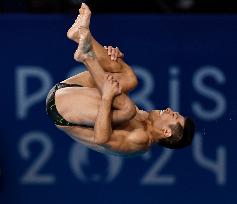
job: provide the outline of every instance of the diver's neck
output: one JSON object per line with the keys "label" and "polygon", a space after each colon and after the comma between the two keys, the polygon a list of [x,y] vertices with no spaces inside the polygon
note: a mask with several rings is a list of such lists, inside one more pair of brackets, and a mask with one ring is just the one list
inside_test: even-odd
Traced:
{"label": "diver's neck", "polygon": [[137,108],[136,110],[137,110],[136,118],[141,120],[142,121],[146,121],[148,118],[149,113],[146,111],[141,110]]}
{"label": "diver's neck", "polygon": [[158,143],[158,142],[160,138],[160,134],[154,130],[153,125],[152,127],[152,122],[148,116],[149,116],[149,112],[141,110],[140,111],[137,107],[137,110],[136,119],[140,121],[142,123],[144,130],[148,136],[149,138],[149,143],[150,145]]}
{"label": "diver's neck", "polygon": [[161,138],[161,136],[158,132],[154,130],[154,128],[152,124],[152,121],[149,120],[149,116],[146,121],[146,125],[145,130],[149,138],[149,143],[152,144],[156,144],[158,143],[160,138]]}

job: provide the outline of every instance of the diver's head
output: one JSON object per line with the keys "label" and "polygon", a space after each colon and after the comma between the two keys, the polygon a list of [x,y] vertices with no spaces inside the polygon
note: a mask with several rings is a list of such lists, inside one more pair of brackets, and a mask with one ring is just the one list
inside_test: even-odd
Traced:
{"label": "diver's head", "polygon": [[162,146],[173,149],[176,149],[185,147],[191,144],[194,135],[195,129],[195,125],[193,121],[189,118],[186,118],[181,115],[177,112],[175,112],[169,108],[168,108],[164,110],[154,110],[150,112],[148,118],[151,123],[151,127],[150,131],[152,136],[157,143]]}

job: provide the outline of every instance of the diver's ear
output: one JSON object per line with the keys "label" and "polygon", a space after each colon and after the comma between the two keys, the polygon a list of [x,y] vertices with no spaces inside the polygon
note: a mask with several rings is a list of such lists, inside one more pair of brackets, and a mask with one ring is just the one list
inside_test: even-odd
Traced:
{"label": "diver's ear", "polygon": [[171,129],[169,128],[163,128],[162,131],[164,137],[170,137],[172,134]]}

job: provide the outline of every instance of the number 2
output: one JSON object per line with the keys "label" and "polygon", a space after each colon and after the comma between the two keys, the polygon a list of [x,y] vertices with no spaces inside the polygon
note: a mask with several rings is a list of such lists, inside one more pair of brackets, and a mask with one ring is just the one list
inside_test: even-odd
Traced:
{"label": "number 2", "polygon": [[33,143],[37,142],[38,143],[42,146],[42,150],[37,158],[33,161],[31,166],[28,168],[24,174],[21,179],[21,183],[24,184],[54,184],[55,182],[55,178],[53,175],[45,174],[41,174],[39,173],[52,154],[53,149],[51,141],[48,138],[44,133],[37,131],[32,131],[34,132],[30,132],[23,136],[23,137],[20,142],[19,147],[19,151],[22,158],[26,160],[30,159],[31,155],[31,153],[29,149],[29,146]]}

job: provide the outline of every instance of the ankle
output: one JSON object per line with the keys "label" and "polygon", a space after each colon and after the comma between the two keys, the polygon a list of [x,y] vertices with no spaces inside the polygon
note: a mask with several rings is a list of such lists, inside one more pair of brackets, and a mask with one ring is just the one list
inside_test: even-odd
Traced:
{"label": "ankle", "polygon": [[88,57],[88,58],[95,59],[96,57],[95,52],[92,50],[91,50],[87,53]]}

